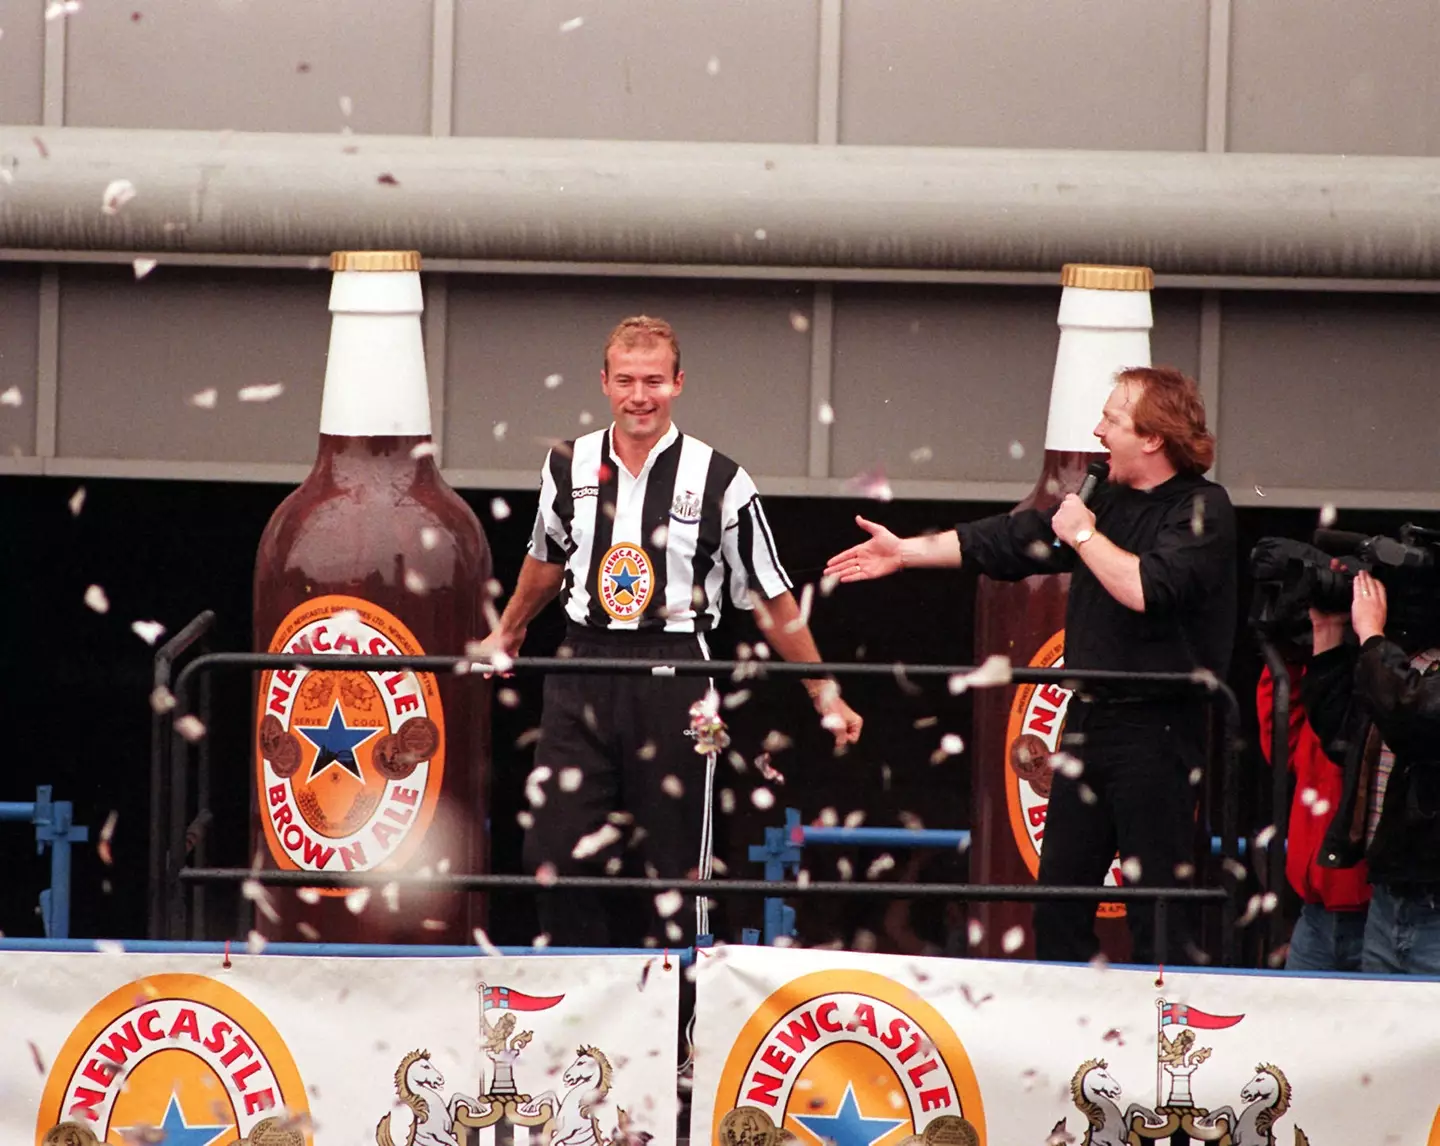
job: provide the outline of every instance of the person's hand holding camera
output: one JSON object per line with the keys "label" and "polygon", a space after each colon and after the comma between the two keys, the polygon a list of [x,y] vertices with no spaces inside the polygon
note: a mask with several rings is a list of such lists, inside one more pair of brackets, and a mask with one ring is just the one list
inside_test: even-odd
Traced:
{"label": "person's hand holding camera", "polygon": [[1387,614],[1387,599],[1384,585],[1367,572],[1361,571],[1354,577],[1351,619],[1358,638],[1362,645],[1374,636],[1383,635]]}

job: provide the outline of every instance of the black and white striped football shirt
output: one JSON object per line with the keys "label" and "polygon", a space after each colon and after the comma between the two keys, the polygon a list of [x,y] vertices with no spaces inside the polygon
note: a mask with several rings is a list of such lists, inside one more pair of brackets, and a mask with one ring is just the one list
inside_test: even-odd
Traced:
{"label": "black and white striped football shirt", "polygon": [[718,624],[726,576],[734,603],[751,609],[750,592],[769,599],[793,587],[779,559],[755,484],[743,468],[701,441],[672,426],[651,451],[639,475],[633,477],[611,449],[612,428],[594,432],[552,449],[542,470],[540,503],[528,554],[540,561],[566,566],[560,599],[571,621],[599,628],[706,632]]}

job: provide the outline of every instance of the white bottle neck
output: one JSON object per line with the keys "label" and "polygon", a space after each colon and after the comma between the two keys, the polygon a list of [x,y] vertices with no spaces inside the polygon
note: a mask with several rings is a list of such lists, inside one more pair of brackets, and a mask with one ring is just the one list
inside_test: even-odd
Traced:
{"label": "white bottle neck", "polygon": [[1094,432],[1118,372],[1127,368],[1151,365],[1149,333],[1154,321],[1148,291],[1118,291],[1068,287],[1063,290],[1058,321],[1061,331],[1052,387],[1045,442],[1046,451],[1075,452],[1104,452]]}
{"label": "white bottle neck", "polygon": [[337,436],[428,436],[432,431],[420,316],[424,306],[418,272],[340,272],[334,274],[330,304],[332,319],[319,432]]}

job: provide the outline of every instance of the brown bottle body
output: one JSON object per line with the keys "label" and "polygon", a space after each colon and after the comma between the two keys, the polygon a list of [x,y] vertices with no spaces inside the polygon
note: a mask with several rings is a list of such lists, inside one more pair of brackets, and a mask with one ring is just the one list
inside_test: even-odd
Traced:
{"label": "brown bottle body", "polygon": [[[278,672],[261,674],[257,691],[252,761],[252,852],[265,866],[329,871],[366,870],[484,872],[488,863],[486,825],[490,744],[488,683],[469,674]],[[254,639],[255,649],[455,655],[488,632],[481,605],[492,570],[488,544],[475,514],[443,480],[431,456],[411,457],[429,436],[322,436],[316,462],[306,481],[277,508],[261,538],[255,572]],[[267,938],[334,942],[469,943],[481,906],[472,896],[438,893],[306,894],[275,888],[268,901],[276,917],[258,910],[254,926]],[[346,758],[328,759],[324,751],[358,739]],[[339,742],[323,727],[339,720]]]}
{"label": "brown bottle body", "polygon": [[[974,700],[971,877],[977,884],[1033,884],[1039,859],[1036,835],[1043,844],[1044,816],[1051,774],[1046,757],[1058,750],[1069,693],[1057,686],[1021,686],[1011,689],[977,689]],[[980,576],[976,601],[976,662],[995,654],[1007,656],[1014,666],[1050,667],[1062,659],[1069,574],[1045,574],[1007,583]],[[984,928],[975,954],[995,958],[1003,956],[1002,938],[1012,927],[1021,927],[1025,944],[1008,955],[1033,958],[1033,904],[998,902],[972,905],[972,915]],[[1103,454],[1047,450],[1042,472],[1035,488],[1013,511],[1050,508],[1079,487],[1087,466]],[[1106,956],[1120,962],[1128,955],[1129,939],[1118,905],[1106,904],[1099,911],[1098,930]]]}

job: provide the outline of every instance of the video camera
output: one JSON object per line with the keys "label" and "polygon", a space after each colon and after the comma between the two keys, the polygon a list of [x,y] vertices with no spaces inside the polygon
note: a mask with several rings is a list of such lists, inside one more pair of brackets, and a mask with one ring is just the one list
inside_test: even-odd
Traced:
{"label": "video camera", "polygon": [[1416,636],[1432,634],[1440,625],[1440,530],[1406,523],[1394,537],[1325,529],[1316,530],[1312,544],[1279,537],[1262,538],[1251,553],[1251,573],[1256,584],[1249,622],[1265,636],[1295,640],[1309,628],[1309,608],[1325,613],[1349,614],[1354,577],[1360,570],[1368,571],[1385,585],[1389,603],[1387,627]]}

